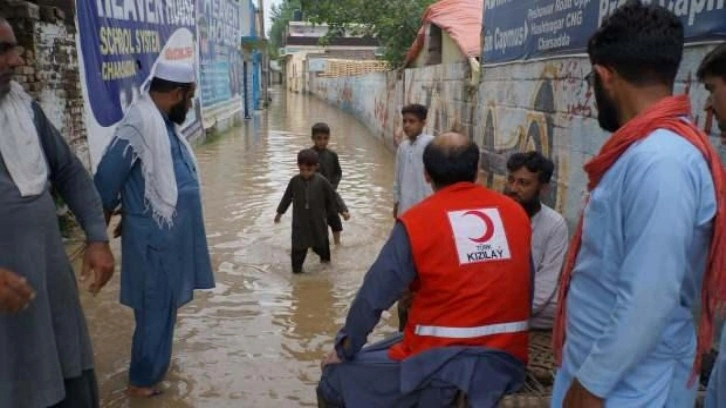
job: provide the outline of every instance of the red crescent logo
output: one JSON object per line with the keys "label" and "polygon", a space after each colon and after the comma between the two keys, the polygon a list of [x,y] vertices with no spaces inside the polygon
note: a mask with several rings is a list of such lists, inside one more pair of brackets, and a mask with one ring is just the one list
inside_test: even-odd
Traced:
{"label": "red crescent logo", "polygon": [[480,211],[468,211],[462,216],[472,215],[482,220],[485,226],[485,230],[483,235],[478,238],[468,238],[472,241],[479,244],[482,244],[488,241],[493,237],[494,233],[494,225],[492,220],[484,213]]}

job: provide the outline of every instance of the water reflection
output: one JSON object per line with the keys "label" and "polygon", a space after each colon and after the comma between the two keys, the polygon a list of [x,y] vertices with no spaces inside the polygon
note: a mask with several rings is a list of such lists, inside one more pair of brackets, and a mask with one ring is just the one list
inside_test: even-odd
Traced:
{"label": "water reflection", "polygon": [[[82,295],[93,337],[103,407],[280,407],[315,406],[314,386],[319,376],[318,360],[326,353],[368,266],[372,263],[392,226],[390,189],[393,171],[393,156],[383,144],[351,117],[306,96],[275,94],[270,111],[247,121],[245,125],[196,149],[203,179],[203,197],[210,250],[218,284],[214,291],[197,294],[195,301],[180,310],[171,369],[164,383],[165,394],[150,401],[130,401],[124,396],[133,325],[132,312],[118,304],[118,276],[97,299]],[[331,266],[318,265],[317,257],[308,256],[305,275],[293,276],[290,271],[290,216],[278,225],[273,224],[276,206],[291,176],[296,173],[296,151],[311,145],[309,127],[317,121],[329,122],[333,131],[332,146],[339,154],[344,174],[339,190],[351,210],[352,220],[344,224],[343,247],[333,249]],[[382,329],[375,333],[374,339],[394,330],[395,317],[386,312]]]}

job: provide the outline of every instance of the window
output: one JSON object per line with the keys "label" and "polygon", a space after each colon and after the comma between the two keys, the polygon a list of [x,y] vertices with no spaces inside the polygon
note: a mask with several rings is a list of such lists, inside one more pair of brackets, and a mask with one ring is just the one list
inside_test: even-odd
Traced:
{"label": "window", "polygon": [[433,24],[429,24],[428,38],[427,56],[426,65],[437,65],[442,63],[442,32],[441,28]]}

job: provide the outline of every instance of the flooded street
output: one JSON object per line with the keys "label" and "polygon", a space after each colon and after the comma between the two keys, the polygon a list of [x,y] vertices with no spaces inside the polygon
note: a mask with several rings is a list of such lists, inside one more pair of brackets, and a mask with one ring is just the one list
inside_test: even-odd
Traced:
{"label": "flooded street", "polygon": [[[133,325],[132,311],[118,304],[119,277],[118,273],[101,295],[94,299],[84,293],[82,299],[91,330],[103,407],[282,407],[315,406],[315,386],[320,374],[319,361],[327,352],[369,265],[373,262],[391,227],[393,155],[354,118],[309,96],[276,94],[269,110],[226,134],[209,141],[197,149],[203,181],[202,189],[207,232],[218,287],[213,291],[197,293],[193,302],[179,310],[172,365],[164,383],[165,395],[143,402],[128,400],[123,392],[126,386]],[[292,210],[288,210],[280,224],[273,224],[276,208],[290,178],[297,172],[296,155],[300,149],[311,146],[310,127],[317,120],[329,123],[332,129],[331,147],[339,153],[344,174],[339,191],[351,210],[352,219],[344,224],[343,246],[332,250],[332,265],[323,266],[312,252],[307,258],[304,275],[292,275],[290,261],[290,230]],[[396,317],[386,313],[373,338],[395,331]],[[119,261],[119,241],[112,243]]]}

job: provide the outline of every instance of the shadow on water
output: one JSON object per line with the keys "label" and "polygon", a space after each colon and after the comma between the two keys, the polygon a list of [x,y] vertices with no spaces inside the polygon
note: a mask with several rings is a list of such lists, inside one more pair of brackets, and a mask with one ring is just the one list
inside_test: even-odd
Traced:
{"label": "shadow on water", "polygon": [[[132,312],[117,303],[119,279],[116,275],[108,288],[96,298],[82,295],[96,354],[96,366],[104,407],[278,407],[315,406],[314,388],[320,374],[319,361],[328,350],[368,267],[373,261],[392,227],[390,190],[393,172],[393,155],[354,118],[310,97],[276,93],[269,111],[256,116],[241,127],[208,141],[197,148],[203,183],[203,197],[207,232],[217,283],[215,291],[197,292],[194,302],[180,309],[171,368],[164,382],[165,394],[150,401],[129,401],[124,395],[133,327]],[[307,258],[306,274],[293,276],[289,269],[291,210],[278,225],[273,224],[275,210],[289,179],[296,173],[296,153],[311,144],[309,129],[317,121],[329,122],[333,131],[331,147],[339,153],[344,173],[340,191],[351,210],[352,219],[344,224],[343,247],[333,249],[333,265],[321,266],[314,255]],[[387,313],[374,338],[395,330],[395,317]],[[119,242],[113,244],[118,255]]]}

